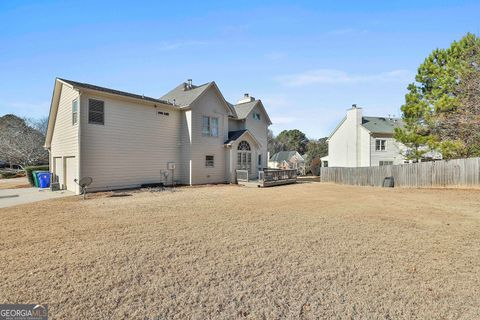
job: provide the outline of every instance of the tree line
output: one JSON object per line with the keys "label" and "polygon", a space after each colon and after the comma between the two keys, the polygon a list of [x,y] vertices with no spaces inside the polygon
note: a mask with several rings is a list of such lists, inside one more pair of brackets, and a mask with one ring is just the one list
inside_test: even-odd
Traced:
{"label": "tree line", "polygon": [[314,174],[319,174],[320,158],[324,156],[328,155],[328,149],[327,138],[314,139],[310,139],[301,131],[297,129],[289,130],[283,130],[276,137],[270,129],[268,131],[268,150],[271,156],[280,151],[296,151],[305,158],[305,164],[307,173],[310,172]]}

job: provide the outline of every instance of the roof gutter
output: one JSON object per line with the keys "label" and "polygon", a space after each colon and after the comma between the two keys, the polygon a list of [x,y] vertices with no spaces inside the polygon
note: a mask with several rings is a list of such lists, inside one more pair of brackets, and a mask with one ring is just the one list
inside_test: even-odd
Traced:
{"label": "roof gutter", "polygon": [[128,101],[137,102],[142,102],[143,104],[152,105],[157,105],[174,110],[178,110],[180,108],[177,106],[175,106],[166,102],[158,101],[154,101],[138,98],[130,97],[122,95],[91,89],[79,87],[77,86],[73,86],[74,90],[81,91],[87,93],[94,93],[102,96],[120,98],[124,99]]}

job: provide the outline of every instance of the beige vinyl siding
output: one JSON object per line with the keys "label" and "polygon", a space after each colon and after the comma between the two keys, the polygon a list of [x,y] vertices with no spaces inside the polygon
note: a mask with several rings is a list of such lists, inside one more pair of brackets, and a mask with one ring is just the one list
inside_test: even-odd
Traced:
{"label": "beige vinyl siding", "polygon": [[228,122],[228,130],[230,131],[234,131],[241,130],[245,129],[245,123],[243,120],[239,120],[229,119]]}
{"label": "beige vinyl siding", "polygon": [[[226,182],[226,160],[224,143],[228,136],[228,114],[226,109],[222,104],[220,99],[215,90],[208,90],[205,94],[198,99],[191,107],[192,111],[192,119],[191,123],[192,133],[192,139],[190,159],[191,161],[191,184],[220,183]],[[202,136],[202,116],[218,117],[219,131],[218,137]],[[205,155],[213,155],[215,160],[215,164],[213,168],[209,168],[205,167]]]}
{"label": "beige vinyl siding", "polygon": [[[262,167],[268,167],[267,150],[267,132],[268,126],[266,120],[266,116],[264,112],[257,106],[252,109],[252,110],[247,117],[245,121],[245,126],[255,137],[261,145],[260,150],[257,152],[262,154]],[[253,119],[253,113],[258,113],[262,116],[260,120]],[[255,164],[258,168],[258,153],[255,156]]]}
{"label": "beige vinyl siding", "polygon": [[[51,143],[50,157],[51,171],[54,172],[53,163],[54,163],[53,158],[61,158],[62,164],[56,167],[61,168],[64,170],[64,163],[66,157],[75,157],[76,164],[76,168],[78,168],[78,134],[79,126],[78,122],[74,126],[72,123],[72,101],[79,98],[78,92],[65,84],[62,83],[58,109],[55,120],[54,128]],[[78,193],[78,185],[71,190]],[[62,180],[65,175],[64,171],[62,173]],[[64,181],[60,181],[61,186],[64,182]],[[76,175],[78,175],[78,170],[76,170]]]}
{"label": "beige vinyl siding", "polygon": [[[179,163],[180,153],[180,132],[178,128],[180,124],[180,111],[162,107],[155,108],[152,104],[143,104],[116,97],[115,99],[97,94],[83,93],[81,99],[81,146],[82,150],[81,169],[83,176],[89,176],[93,178],[91,190],[111,189],[133,187],[146,183],[162,183],[161,170],[167,170],[167,162]],[[95,99],[104,101],[104,125],[88,124],[88,99]],[[169,116],[158,115],[158,111],[168,112]],[[175,178],[180,174],[175,169]],[[171,175],[168,182],[171,183]]]}
{"label": "beige vinyl siding", "polygon": [[178,176],[180,184],[191,184],[190,179],[190,164],[191,154],[192,140],[191,136],[192,132],[191,130],[192,124],[192,110],[181,111],[180,122],[180,137],[181,141],[179,162],[178,167]]}
{"label": "beige vinyl siding", "polygon": [[[370,142],[371,162],[371,166],[378,166],[380,161],[393,161],[393,164],[403,164],[403,158],[400,153],[399,145],[391,136],[373,135],[372,134]],[[378,139],[386,141],[386,151],[376,151],[375,141]]]}

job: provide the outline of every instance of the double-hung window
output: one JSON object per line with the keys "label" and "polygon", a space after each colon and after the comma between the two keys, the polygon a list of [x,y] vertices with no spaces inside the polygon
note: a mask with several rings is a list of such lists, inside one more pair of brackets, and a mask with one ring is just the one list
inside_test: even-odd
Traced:
{"label": "double-hung window", "polygon": [[375,151],[386,151],[386,140],[384,139],[376,139],[375,142]]}
{"label": "double-hung window", "polygon": [[73,125],[77,124],[78,120],[78,100],[76,99],[72,101],[72,125]]}
{"label": "double-hung window", "polygon": [[219,133],[219,121],[217,117],[202,116],[202,135],[207,136],[218,137]]}

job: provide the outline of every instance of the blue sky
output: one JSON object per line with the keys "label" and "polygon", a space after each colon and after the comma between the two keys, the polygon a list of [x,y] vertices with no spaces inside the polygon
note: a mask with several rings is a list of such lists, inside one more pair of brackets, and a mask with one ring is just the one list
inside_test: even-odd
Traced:
{"label": "blue sky", "polygon": [[246,92],[262,99],[274,123],[272,128],[276,134],[285,129],[299,128],[312,138],[326,136],[342,118],[346,109],[353,103],[363,107],[366,115],[399,115],[407,84],[413,81],[417,67],[434,48],[447,46],[467,32],[480,33],[480,1],[474,1],[236,1],[38,1],[0,1],[0,115],[11,113],[31,117],[40,117],[48,114],[55,76],[157,97],[189,78],[197,84],[215,80],[228,101],[235,102]]}

